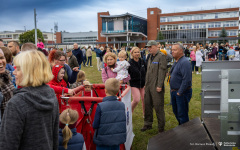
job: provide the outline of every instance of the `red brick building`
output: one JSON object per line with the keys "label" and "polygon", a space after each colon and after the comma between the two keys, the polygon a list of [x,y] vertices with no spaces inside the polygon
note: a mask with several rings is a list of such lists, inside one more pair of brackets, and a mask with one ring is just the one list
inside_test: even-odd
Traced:
{"label": "red brick building", "polygon": [[[228,37],[237,37],[239,33],[239,7],[235,8],[217,9],[211,10],[191,11],[187,12],[167,13],[164,14],[159,8],[147,8],[147,19],[142,18],[131,14],[126,13],[128,14],[110,16],[109,12],[104,12],[98,13],[98,42],[121,41],[139,41],[147,39],[148,40],[156,40],[158,31],[161,31],[164,37],[168,40],[191,41],[191,39],[199,39],[212,38],[219,37],[220,32],[224,26],[225,30],[226,29]],[[136,31],[130,31],[130,29],[126,32],[127,27],[123,29],[120,34],[115,28],[119,28],[118,24],[128,24],[128,25],[135,22],[130,19],[134,17],[140,19],[142,22],[147,21],[147,32],[140,34],[135,34]],[[237,42],[236,40],[231,40],[229,44],[233,44]],[[128,22],[120,22],[116,20],[128,20]],[[109,26],[103,23],[108,21]],[[139,47],[143,46],[143,44],[138,44]],[[106,31],[106,27],[110,29]],[[139,33],[143,30],[138,30]],[[127,33],[123,35],[124,31]],[[133,37],[130,35],[136,35]]]}

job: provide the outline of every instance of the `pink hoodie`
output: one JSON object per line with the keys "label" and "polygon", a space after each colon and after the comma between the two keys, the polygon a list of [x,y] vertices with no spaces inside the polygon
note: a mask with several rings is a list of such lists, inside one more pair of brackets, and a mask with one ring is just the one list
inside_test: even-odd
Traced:
{"label": "pink hoodie", "polygon": [[44,46],[43,42],[38,42],[37,45],[37,47],[43,49],[44,47]]}
{"label": "pink hoodie", "polygon": [[196,61],[196,55],[194,51],[191,51],[190,55],[191,61]]}

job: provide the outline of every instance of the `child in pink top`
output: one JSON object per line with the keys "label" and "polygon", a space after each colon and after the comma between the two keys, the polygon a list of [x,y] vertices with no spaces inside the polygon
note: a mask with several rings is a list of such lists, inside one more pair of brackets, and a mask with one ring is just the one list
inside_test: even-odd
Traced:
{"label": "child in pink top", "polygon": [[38,40],[37,47],[43,49],[44,47],[44,45],[41,38],[38,38]]}

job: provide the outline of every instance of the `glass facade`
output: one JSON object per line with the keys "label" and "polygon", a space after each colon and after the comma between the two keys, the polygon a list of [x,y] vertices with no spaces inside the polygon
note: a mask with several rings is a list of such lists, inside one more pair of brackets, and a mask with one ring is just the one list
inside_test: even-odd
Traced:
{"label": "glass facade", "polygon": [[144,20],[134,17],[132,17],[129,23],[129,30],[132,30],[132,32],[141,32],[145,34],[146,36],[147,34],[147,22],[148,21]]}
{"label": "glass facade", "polygon": [[106,21],[104,20],[102,20],[102,31],[105,32],[106,32]]}
{"label": "glass facade", "polygon": [[[128,31],[133,32],[140,32],[146,35],[147,35],[147,21],[133,16],[131,16],[130,18],[129,16],[128,23]],[[120,31],[114,30],[114,21],[111,21],[109,18],[109,21],[105,20],[106,19],[103,19],[102,24],[102,32],[106,32],[106,21],[107,21],[107,25],[108,29],[107,32],[109,33],[113,33],[126,32],[127,30],[127,20],[125,19],[123,19],[123,30]]]}
{"label": "glass facade", "polygon": [[202,14],[188,15],[183,15],[167,17],[160,17],[160,22],[168,22],[183,21],[198,20],[213,19],[222,18],[226,18],[239,17],[239,12],[237,11],[233,11],[235,12],[229,12],[213,13],[206,13]]}
{"label": "glass facade", "polygon": [[108,31],[113,31],[114,29],[114,22],[112,21],[108,21],[107,23]]}
{"label": "glass facade", "polygon": [[[209,31],[208,36],[211,37],[219,37],[219,36],[221,32],[222,31]],[[236,30],[227,30],[229,31],[225,31],[227,32],[227,36],[237,36],[238,35],[238,31]]]}
{"label": "glass facade", "polygon": [[184,29],[192,29],[207,28],[225,27],[235,27],[239,25],[238,21],[229,21],[225,22],[213,22],[203,23],[187,24],[170,25],[162,25],[160,26],[160,30],[169,30]]}
{"label": "glass facade", "polygon": [[186,40],[197,39],[206,38],[206,29],[193,29],[189,30],[183,30],[167,31],[162,31],[162,33],[166,40],[167,38],[167,40],[174,39],[188,39]]}

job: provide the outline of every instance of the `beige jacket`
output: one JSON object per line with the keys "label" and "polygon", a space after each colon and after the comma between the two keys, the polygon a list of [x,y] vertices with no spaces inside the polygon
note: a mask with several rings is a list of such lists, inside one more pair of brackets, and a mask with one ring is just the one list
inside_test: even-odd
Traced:
{"label": "beige jacket", "polygon": [[89,47],[89,49],[87,49],[86,54],[87,57],[92,56],[92,51]]}

